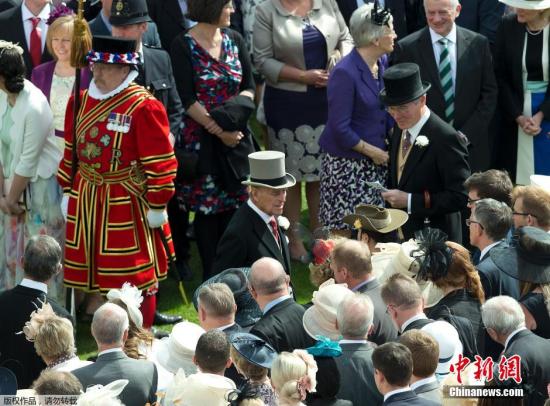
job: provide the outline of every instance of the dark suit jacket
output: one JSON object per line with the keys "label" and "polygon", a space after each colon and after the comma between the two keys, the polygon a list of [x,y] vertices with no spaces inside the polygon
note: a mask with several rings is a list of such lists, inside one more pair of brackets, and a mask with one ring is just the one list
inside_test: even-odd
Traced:
{"label": "dark suit jacket", "polygon": [[42,291],[19,285],[0,294],[0,324],[2,333],[0,335],[0,365],[12,370],[16,376],[19,389],[29,388],[32,383],[46,366],[40,357],[36,354],[33,343],[27,341],[24,334],[15,334],[22,331],[24,325],[30,318],[30,314],[41,306],[40,302],[45,300],[50,303],[55,313],[72,321],[69,313],[62,307],[45,295]]}
{"label": "dark suit jacket", "polygon": [[[515,179],[517,155],[517,126],[515,119],[523,113],[524,93],[522,75],[522,58],[525,30],[525,24],[518,23],[516,14],[511,14],[504,17],[497,32],[495,58],[495,69],[499,90],[499,106],[502,111],[502,121],[500,129],[499,140],[501,144],[498,164],[509,172],[513,180]],[[546,92],[545,98],[538,109],[544,113],[545,120],[550,116],[550,86]]]}
{"label": "dark suit jacket", "polygon": [[[403,38],[407,35],[418,30],[424,26],[426,21],[424,14],[422,1],[416,0],[388,0],[384,3],[390,9],[393,19],[394,30],[399,38]],[[348,27],[351,16],[357,8],[357,0],[336,0],[343,17]],[[372,1],[367,2],[372,3]]]}
{"label": "dark suit jacket", "polygon": [[483,35],[487,38],[492,45],[494,44],[497,30],[505,10],[505,4],[495,0],[462,0],[460,3],[462,7],[459,15],[456,20],[456,24],[460,26]]}
{"label": "dark suit jacket", "polygon": [[[148,22],[147,31],[143,34],[142,41],[143,45],[148,45],[154,47],[161,47],[161,43],[157,27],[155,23],[150,21]],[[94,19],[89,22],[89,27],[91,31],[92,35],[112,35],[109,29],[104,23],[100,12]]]}
{"label": "dark suit jacket", "polygon": [[338,398],[349,400],[355,405],[381,405],[383,402],[383,397],[377,389],[374,379],[374,369],[372,361],[372,356],[375,346],[369,343],[365,344],[350,344],[341,344],[342,352],[342,356],[334,358],[340,374],[340,389],[337,395]]}
{"label": "dark suit jacket", "polygon": [[[507,358],[514,355],[519,355],[521,358],[521,371],[522,383],[519,385],[524,388],[524,405],[529,406],[542,405],[548,397],[547,386],[550,382],[550,347],[550,341],[536,335],[528,330],[522,330],[512,337],[504,353]],[[515,381],[510,380],[498,383],[500,384],[515,386]]]}
{"label": "dark suit jacket", "polygon": [[155,364],[149,361],[141,360],[130,358],[122,351],[118,351],[100,355],[93,364],[77,369],[71,372],[79,379],[84,389],[97,384],[105,385],[117,379],[127,379],[130,381],[119,396],[119,398],[124,405],[144,405],[148,402],[152,404],[156,401],[156,394],[158,379],[158,374]]}
{"label": "dark suit jacket", "polygon": [[287,274],[290,274],[291,268],[288,246],[283,230],[278,226],[281,243],[281,250],[278,246],[269,227],[255,211],[245,202],[236,212],[233,216],[218,244],[216,255],[212,271],[213,274],[217,274],[229,268],[250,267],[257,259],[264,257],[271,257],[279,261],[283,266]]}
{"label": "dark suit jacket", "polygon": [[519,285],[518,281],[499,269],[492,260],[490,254],[493,248],[497,247],[502,248],[507,248],[511,249],[506,242],[502,241],[497,245],[496,245],[487,252],[481,261],[476,265],[485,294],[485,299],[487,300],[495,296],[505,295],[510,296],[519,301],[520,296]]}
{"label": "dark suit jacket", "polygon": [[385,406],[390,406],[388,405],[397,406],[403,406],[407,405],[420,406],[430,406],[441,405],[441,403],[437,403],[427,399],[418,396],[412,391],[398,393],[391,396],[382,404]]}
{"label": "dark suit jacket", "polygon": [[272,345],[277,352],[287,351],[291,352],[295,349],[304,349],[314,345],[315,341],[308,335],[303,327],[302,320],[305,308],[290,298],[279,303],[269,310],[251,329],[250,333],[256,335]]}
{"label": "dark suit jacket", "polygon": [[[467,136],[470,143],[469,148],[469,162],[472,172],[485,170],[489,168],[491,154],[489,140],[488,127],[495,110],[497,98],[497,86],[495,78],[489,44],[486,38],[469,30],[457,26],[457,42],[456,57],[457,66],[454,103],[455,115],[453,126]],[[394,51],[393,58],[394,63],[407,62],[414,62],[420,66],[422,80],[430,82],[432,85],[427,94],[427,106],[440,117],[445,117],[445,101],[439,77],[438,62],[435,58],[429,28],[425,28],[399,41]]]}
{"label": "dark suit jacket", "polygon": [[387,342],[393,341],[397,338],[398,332],[390,316],[386,311],[386,306],[381,297],[381,286],[379,281],[375,279],[362,286],[361,288],[357,290],[359,293],[366,294],[372,300],[374,308],[373,330],[369,337],[369,340],[379,345],[381,345]]}
{"label": "dark suit jacket", "polygon": [[[467,149],[465,143],[454,129],[432,112],[429,118],[422,128],[419,134],[426,136],[429,140],[429,145],[421,147],[415,143],[411,148],[399,182],[397,182],[397,155],[400,151],[400,142],[402,131],[396,127],[392,138],[390,154],[390,188],[397,189],[412,194],[411,203],[411,213],[407,222],[402,228],[405,239],[413,238],[415,231],[424,228],[424,219],[429,218],[431,227],[439,228],[448,234],[449,240],[461,243],[461,219],[460,210],[466,207],[467,195],[463,184],[470,174]],[[429,192],[431,202],[429,208],[425,207],[424,191]]]}
{"label": "dark suit jacket", "polygon": [[172,134],[178,135],[180,130],[179,128],[182,121],[183,111],[183,107],[175,84],[170,57],[168,53],[162,49],[147,46],[143,46],[143,51],[144,63],[143,67],[144,75],[144,81],[139,84],[147,88],[164,106],[167,112]]}
{"label": "dark suit jacket", "polygon": [[178,0],[147,0],[149,14],[152,20],[156,23],[162,47],[168,51],[171,49],[172,42],[177,35],[189,28],[189,22],[183,15]]}
{"label": "dark suit jacket", "polygon": [[22,3],[19,1],[5,0],[1,0],[0,3],[0,12],[16,7]]}
{"label": "dark suit jacket", "polygon": [[420,386],[413,390],[415,394],[422,398],[426,399],[431,400],[439,404],[443,403],[442,402],[442,395],[443,397],[442,391],[440,385],[437,381],[434,381]]}
{"label": "dark suit jacket", "polygon": [[[22,10],[20,6],[11,8],[0,13],[0,38],[3,40],[19,44],[24,50],[23,57],[26,69],[26,76],[29,80],[33,67],[25,35],[22,17]],[[41,62],[42,63],[52,60],[52,58],[48,51],[46,46],[44,46]]]}

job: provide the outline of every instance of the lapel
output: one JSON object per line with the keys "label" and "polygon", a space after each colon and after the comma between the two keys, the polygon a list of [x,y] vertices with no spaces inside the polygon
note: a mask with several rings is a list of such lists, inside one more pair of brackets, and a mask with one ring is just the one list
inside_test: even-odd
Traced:
{"label": "lapel", "polygon": [[439,71],[438,64],[436,61],[430,34],[428,27],[424,27],[423,31],[419,37],[418,44],[418,49],[420,53],[421,59],[423,62],[421,64],[425,73],[425,77],[422,79],[429,81],[433,86],[437,87],[438,91],[442,94],[442,90],[439,77]]}
{"label": "lapel", "polygon": [[48,63],[47,68],[44,72],[45,76],[44,81],[44,89],[41,90],[43,90],[48,101],[50,101],[51,85],[52,85],[53,77],[55,66],[56,63],[53,61]]}
{"label": "lapel", "polygon": [[174,20],[174,21],[182,30],[186,29],[185,23],[185,19],[182,13],[181,9],[179,5],[178,0],[168,0],[160,2],[165,10],[165,14]]}
{"label": "lapel", "polygon": [[[371,72],[369,68],[362,58],[358,51],[354,48],[352,51],[352,57],[353,62],[356,66],[360,74],[362,80],[378,99],[380,91],[377,81],[373,77]],[[378,63],[379,67],[379,76],[380,78],[384,71],[380,71],[380,63]]]}
{"label": "lapel", "polygon": [[[403,190],[401,186],[405,185],[410,176],[414,173],[414,170],[427,150],[431,147],[429,145],[421,147],[417,144],[415,139],[415,143],[411,147],[408,157],[404,165],[400,180],[398,185],[398,189]],[[433,116],[436,113],[431,112],[430,117],[421,129],[417,137],[423,135],[430,139],[430,136],[426,134],[427,128],[432,120]]]}
{"label": "lapel", "polygon": [[[286,266],[287,266],[283,253],[276,242],[274,237],[267,225],[257,213],[245,203],[247,209],[250,213],[250,216],[253,220],[253,231],[256,235],[261,244],[263,244],[276,259]],[[279,233],[281,240],[285,237],[279,226]],[[281,247],[283,248],[287,245],[281,241]]]}
{"label": "lapel", "polygon": [[466,68],[468,65],[468,61],[462,61],[462,59],[469,47],[471,42],[471,37],[464,35],[464,30],[460,27],[457,26],[456,47],[456,65],[455,92],[455,101],[459,95],[462,90],[462,84],[468,79],[465,77],[466,73]]}

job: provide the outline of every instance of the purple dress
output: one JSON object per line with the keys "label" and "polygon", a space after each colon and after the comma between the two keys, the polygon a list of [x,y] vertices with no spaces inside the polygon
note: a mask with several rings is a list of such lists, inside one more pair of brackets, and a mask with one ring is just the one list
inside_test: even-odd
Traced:
{"label": "purple dress", "polygon": [[[264,105],[268,129],[269,148],[286,153],[286,170],[290,173],[299,181],[319,181],[320,161],[320,149],[318,141],[327,120],[327,93],[325,88],[308,87],[306,92],[299,92],[277,89],[266,85],[264,100]],[[327,63],[327,50],[325,38],[317,28],[304,19],[303,28],[303,45],[306,69],[326,69]]]}

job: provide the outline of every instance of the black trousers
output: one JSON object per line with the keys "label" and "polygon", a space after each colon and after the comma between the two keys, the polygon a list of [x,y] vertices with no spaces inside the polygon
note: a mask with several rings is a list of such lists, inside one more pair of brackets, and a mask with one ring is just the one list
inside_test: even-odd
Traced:
{"label": "black trousers", "polygon": [[211,277],[211,272],[216,253],[217,246],[231,219],[236,210],[231,210],[215,214],[206,215],[199,212],[195,214],[194,226],[197,245],[203,268],[203,282]]}
{"label": "black trousers", "polygon": [[172,197],[167,206],[167,211],[176,258],[176,261],[187,261],[190,256],[189,249],[190,251],[190,244],[186,234],[187,229],[189,226],[189,212],[186,210],[182,210],[178,201],[177,194]]}

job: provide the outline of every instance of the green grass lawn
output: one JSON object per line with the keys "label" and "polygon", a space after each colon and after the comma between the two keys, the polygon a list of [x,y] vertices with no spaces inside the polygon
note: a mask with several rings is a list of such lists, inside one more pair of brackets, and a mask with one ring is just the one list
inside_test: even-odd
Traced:
{"label": "green grass lawn", "polygon": [[[187,296],[190,302],[188,305],[184,305],[175,279],[169,278],[161,282],[160,287],[161,296],[156,308],[163,313],[182,315],[187,320],[197,323],[197,314],[191,302],[194,290],[200,285],[202,278],[202,269],[195,243],[193,241],[190,265],[194,273],[194,279],[190,282],[185,282],[184,285]],[[299,303],[305,303],[310,301],[313,288],[309,281],[309,271],[307,265],[296,262],[292,262],[292,281]],[[81,359],[85,359],[97,352],[96,346],[95,342],[91,336],[89,323],[85,323],[79,322],[77,326],[77,344],[78,354]],[[302,224],[307,224],[308,213],[305,207],[302,211]],[[161,328],[167,331],[171,330],[172,326],[162,326]],[[305,195],[302,200],[305,201]]]}

